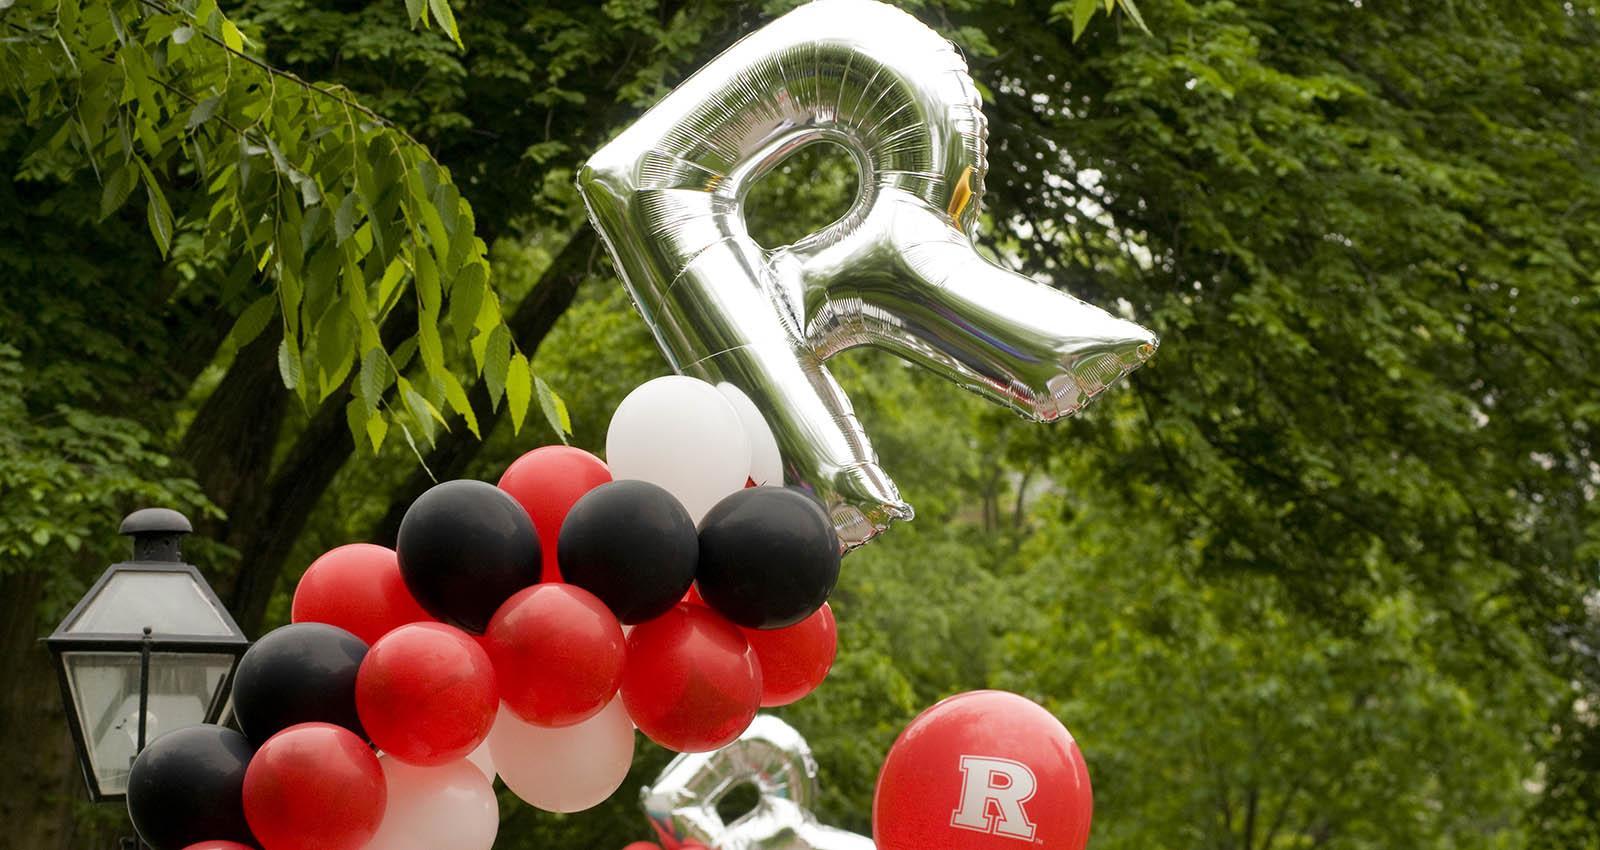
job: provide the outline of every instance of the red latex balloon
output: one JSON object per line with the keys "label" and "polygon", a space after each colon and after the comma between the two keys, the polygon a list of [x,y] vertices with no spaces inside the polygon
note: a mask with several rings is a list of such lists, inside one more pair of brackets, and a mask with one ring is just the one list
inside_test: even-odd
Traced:
{"label": "red latex balloon", "polygon": [[295,590],[291,612],[292,622],[319,622],[343,628],[370,645],[392,629],[409,623],[433,621],[404,586],[394,549],[368,544],[350,544],[333,549],[316,559],[301,578]]}
{"label": "red latex balloon", "polygon": [[[247,768],[243,784],[243,804],[248,825],[265,850],[361,850],[374,835],[383,817],[386,801],[386,786],[377,757],[364,741],[347,729],[324,723],[307,723],[289,727],[268,739],[256,752]],[[224,842],[212,842],[220,848],[238,846]]]}
{"label": "red latex balloon", "polygon": [[1092,793],[1086,764],[1071,734],[1051,713],[1023,697],[1000,691],[979,691],[950,697],[925,711],[911,723],[894,744],[881,771],[875,794],[873,820],[874,838],[880,850],[926,850],[937,847],[959,847],[965,850],[1011,850],[1030,845],[1038,850],[1082,850],[1088,840],[1092,811]]}
{"label": "red latex balloon", "polygon": [[632,850],[636,847],[642,847],[648,850],[709,850],[702,845],[692,840],[680,841],[664,832],[660,824],[652,823],[661,843],[657,845],[650,842],[638,842],[623,850]]}
{"label": "red latex balloon", "polygon": [[247,845],[235,842],[218,840],[219,841],[207,841],[194,844],[188,846],[183,850],[255,850]]}
{"label": "red latex balloon", "polygon": [[776,707],[791,704],[812,692],[825,680],[835,658],[837,646],[836,622],[830,606],[825,602],[818,611],[795,625],[773,630],[743,629],[746,638],[756,653],[761,668],[763,689],[762,707]]}
{"label": "red latex balloon", "polygon": [[357,674],[356,703],[361,722],[375,746],[403,762],[420,766],[435,766],[466,757],[488,736],[499,702],[493,667],[484,649],[463,631],[441,623],[417,623],[396,628],[372,645]]}
{"label": "red latex balloon", "polygon": [[557,561],[557,543],[561,526],[572,506],[587,492],[613,479],[610,471],[599,458],[583,450],[566,446],[545,446],[529,452],[510,464],[497,485],[516,499],[528,513],[540,538],[543,557],[541,582],[557,582],[562,580]]}
{"label": "red latex balloon", "polygon": [[495,614],[482,641],[494,665],[500,697],[512,712],[531,724],[552,727],[572,726],[598,714],[614,697],[621,682],[627,647],[620,623],[604,603],[588,591],[570,584],[541,583],[514,594]]}
{"label": "red latex balloon", "polygon": [[755,654],[739,629],[708,608],[680,603],[662,616],[636,626],[629,635],[626,666],[621,691],[629,715],[644,734],[662,746],[680,752],[709,752],[731,743],[749,726],[761,704],[761,672]]}

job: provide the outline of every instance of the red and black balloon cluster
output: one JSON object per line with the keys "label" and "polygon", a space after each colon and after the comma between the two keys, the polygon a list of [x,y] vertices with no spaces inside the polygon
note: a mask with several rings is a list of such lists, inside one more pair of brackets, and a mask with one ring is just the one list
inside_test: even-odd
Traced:
{"label": "red and black balloon cluster", "polygon": [[[642,480],[614,480],[600,459],[571,447],[545,447],[522,456],[495,485],[465,479],[438,484],[416,500],[403,518],[395,550],[360,543],[331,550],[310,566],[295,591],[291,624],[264,635],[243,657],[236,672],[232,704],[240,730],[200,726],[158,738],[135,760],[128,805],[141,837],[156,850],[183,850],[200,842],[236,842],[269,850],[363,850],[389,819],[408,817],[391,798],[392,767],[437,767],[473,758],[483,779],[498,774],[518,796],[555,811],[573,811],[602,802],[620,783],[631,759],[633,726],[669,750],[712,751],[737,739],[761,707],[792,703],[820,685],[834,659],[837,633],[827,599],[838,577],[841,550],[829,515],[809,494],[785,487],[751,487],[726,496],[697,525],[671,492]],[[596,767],[599,734],[627,737],[611,743],[613,765]],[[607,712],[616,714],[622,732],[596,731]]]}

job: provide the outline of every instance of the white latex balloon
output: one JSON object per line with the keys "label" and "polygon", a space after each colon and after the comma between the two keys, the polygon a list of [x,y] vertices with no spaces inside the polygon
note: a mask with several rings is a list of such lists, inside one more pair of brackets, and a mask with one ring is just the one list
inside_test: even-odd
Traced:
{"label": "white latex balloon", "polygon": [[640,479],[665,488],[680,500],[696,523],[723,497],[744,487],[751,468],[751,447],[744,423],[728,399],[712,385],[696,378],[668,376],[651,380],[632,391],[619,406],[610,423],[607,436],[606,462],[615,480]]}
{"label": "white latex balloon", "polygon": [[492,784],[496,777],[496,769],[487,739],[471,753],[465,759],[478,767]]}
{"label": "white latex balloon", "polygon": [[519,798],[541,810],[569,813],[591,808],[607,800],[623,782],[631,766],[635,742],[633,726],[619,698],[615,698],[599,714],[579,724],[561,728],[538,727],[520,720],[502,704],[488,741],[502,781]]}
{"label": "white latex balloon", "polygon": [[387,786],[387,801],[384,816],[378,831],[364,850],[492,850],[499,825],[498,805],[491,783],[478,767],[464,759],[437,767],[415,767],[385,754],[380,760]]}
{"label": "white latex balloon", "polygon": [[751,446],[751,466],[748,478],[759,486],[771,485],[783,486],[784,479],[781,455],[775,438],[767,422],[748,395],[730,382],[718,383],[717,388],[728,399],[741,419]]}

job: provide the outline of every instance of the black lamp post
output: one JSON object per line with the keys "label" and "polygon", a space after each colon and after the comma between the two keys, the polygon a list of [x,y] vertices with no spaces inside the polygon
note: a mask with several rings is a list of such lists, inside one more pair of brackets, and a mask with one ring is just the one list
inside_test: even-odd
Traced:
{"label": "black lamp post", "polygon": [[180,539],[193,528],[180,512],[152,507],[132,513],[124,519],[119,533],[133,537],[133,560],[111,565],[46,641],[54,657],[73,738],[90,796],[96,801],[124,800],[132,761],[149,740],[179,728],[216,721],[224,709],[235,665],[250,643],[195,567],[180,560]]}

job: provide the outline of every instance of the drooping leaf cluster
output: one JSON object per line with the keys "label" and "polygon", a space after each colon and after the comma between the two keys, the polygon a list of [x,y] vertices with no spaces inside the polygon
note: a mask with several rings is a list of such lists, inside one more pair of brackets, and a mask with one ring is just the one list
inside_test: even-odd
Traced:
{"label": "drooping leaf cluster", "polygon": [[[257,59],[240,27],[210,0],[181,4],[157,1],[24,3],[7,10],[3,83],[37,136],[18,167],[19,177],[66,178],[86,166],[102,185],[99,214],[108,217],[137,196],[152,236],[164,257],[184,233],[196,238],[220,307],[241,304],[225,347],[242,348],[275,322],[282,325],[276,354],[281,380],[306,406],[316,405],[337,392],[348,396],[349,429],[376,451],[392,426],[430,444],[450,409],[474,435],[479,427],[460,375],[485,377],[494,403],[506,396],[514,425],[519,429],[533,395],[527,359],[506,327],[471,207],[427,149],[338,86],[318,85]],[[393,342],[385,340],[379,328],[390,316],[415,316]],[[440,1],[432,13],[454,34],[447,6]]]}

